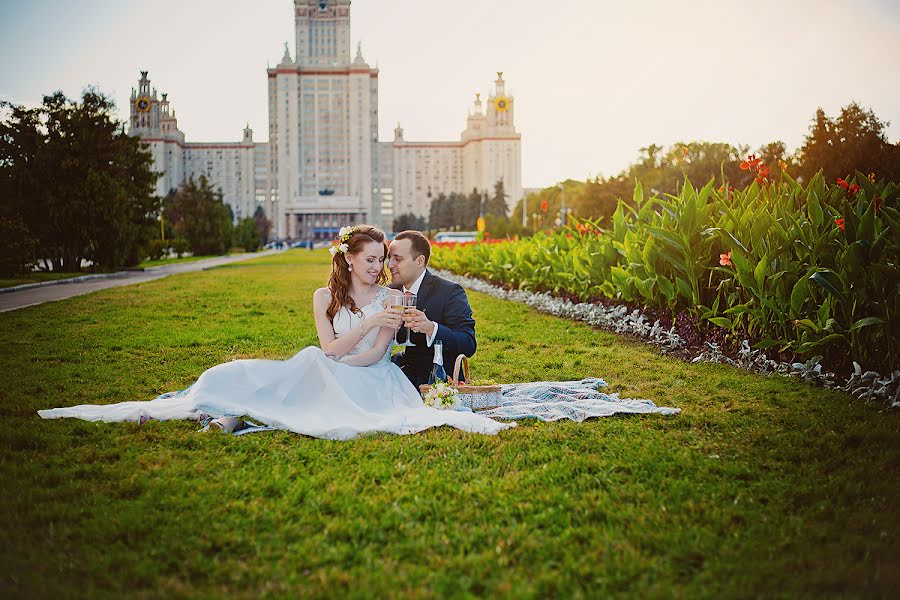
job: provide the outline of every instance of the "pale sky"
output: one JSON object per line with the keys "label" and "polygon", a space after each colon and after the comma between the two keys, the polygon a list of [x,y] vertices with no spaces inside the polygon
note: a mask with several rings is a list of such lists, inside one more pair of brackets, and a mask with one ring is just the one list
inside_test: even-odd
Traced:
{"label": "pale sky", "polygon": [[[353,48],[360,39],[366,61],[379,66],[380,140],[390,141],[399,120],[409,141],[457,141],[476,91],[486,98],[499,70],[516,102],[516,127],[522,135],[523,185],[543,188],[563,179],[616,174],[637,158],[640,146],[699,140],[760,145],[780,138],[792,151],[799,146],[819,105],[831,116],[854,99],[890,123],[888,138],[900,140],[900,2],[896,0],[695,0],[553,0],[355,0],[351,8]],[[243,125],[249,121],[257,141],[267,140],[267,88],[265,67],[279,63],[286,40],[295,51],[292,0],[225,2],[221,0],[0,0],[0,99],[36,105],[44,94],[60,89],[73,98],[89,83],[112,95],[125,118],[130,91],[144,69],[159,92],[167,92],[188,141],[240,141]]]}

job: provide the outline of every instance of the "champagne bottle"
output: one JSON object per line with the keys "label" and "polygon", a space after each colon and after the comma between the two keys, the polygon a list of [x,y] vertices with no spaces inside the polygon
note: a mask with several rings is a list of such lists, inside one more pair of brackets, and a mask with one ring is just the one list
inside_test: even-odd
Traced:
{"label": "champagne bottle", "polygon": [[432,369],[428,379],[428,384],[432,385],[439,381],[447,381],[447,376],[443,364],[443,350],[441,341],[435,341],[433,345],[434,347],[434,356]]}

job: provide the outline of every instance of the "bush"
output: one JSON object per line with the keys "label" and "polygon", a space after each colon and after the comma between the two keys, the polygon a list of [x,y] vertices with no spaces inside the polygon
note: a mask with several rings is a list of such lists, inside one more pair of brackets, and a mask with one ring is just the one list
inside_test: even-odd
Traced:
{"label": "bush", "polygon": [[0,218],[0,269],[0,276],[9,277],[27,272],[36,262],[35,252],[38,246],[37,241],[20,217],[16,217],[12,219]]}
{"label": "bush", "polygon": [[181,238],[177,238],[171,241],[171,250],[175,253],[178,258],[181,258],[184,254],[188,252],[189,246],[187,240]]}
{"label": "bush", "polygon": [[631,204],[620,201],[609,228],[600,228],[598,221],[576,222],[575,226],[509,243],[436,248],[431,264],[518,288],[574,296],[584,300],[601,297],[688,313],[714,327],[724,328],[732,339],[749,338],[756,346],[802,356],[821,355],[849,363],[847,359],[888,372],[900,365],[900,267],[900,213],[895,206],[900,192],[898,185],[861,174],[829,184],[820,173],[804,186],[784,174],[779,182],[769,180],[770,173],[750,159],[745,168],[757,170],[757,180],[742,191],[724,186],[716,190],[711,182],[697,190],[687,180],[679,195],[645,199],[638,183]]}
{"label": "bush", "polygon": [[167,242],[157,239],[151,240],[145,250],[148,260],[160,260],[165,256],[169,247]]}

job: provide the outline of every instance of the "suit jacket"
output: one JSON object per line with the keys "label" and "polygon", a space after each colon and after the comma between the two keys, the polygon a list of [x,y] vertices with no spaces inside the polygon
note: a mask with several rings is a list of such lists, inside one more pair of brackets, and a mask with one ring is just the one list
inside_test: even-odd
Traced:
{"label": "suit jacket", "polygon": [[[470,357],[476,352],[475,322],[469,302],[464,290],[460,285],[437,276],[426,270],[425,274],[417,295],[417,308],[425,312],[428,319],[440,325],[434,342],[441,341],[443,345],[444,366],[448,376],[452,376],[452,369],[457,356],[462,353]],[[416,387],[427,382],[433,362],[435,348],[427,346],[427,340],[425,334],[412,332],[411,339],[415,347],[407,347],[403,353],[397,354],[392,358]],[[397,339],[402,342],[405,336],[405,328],[400,329]],[[398,290],[403,286],[391,286]]]}

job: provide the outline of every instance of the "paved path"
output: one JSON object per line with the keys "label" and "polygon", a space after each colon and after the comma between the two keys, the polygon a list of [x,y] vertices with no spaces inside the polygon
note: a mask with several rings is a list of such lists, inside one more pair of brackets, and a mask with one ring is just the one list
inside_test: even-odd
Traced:
{"label": "paved path", "polygon": [[108,288],[121,286],[153,280],[175,274],[202,270],[217,266],[282,252],[277,250],[271,250],[265,252],[229,255],[189,262],[177,263],[149,268],[143,271],[125,271],[116,273],[86,276],[75,280],[59,280],[31,286],[21,286],[22,289],[8,290],[4,293],[0,293],[0,313],[48,302],[85,294]]}

